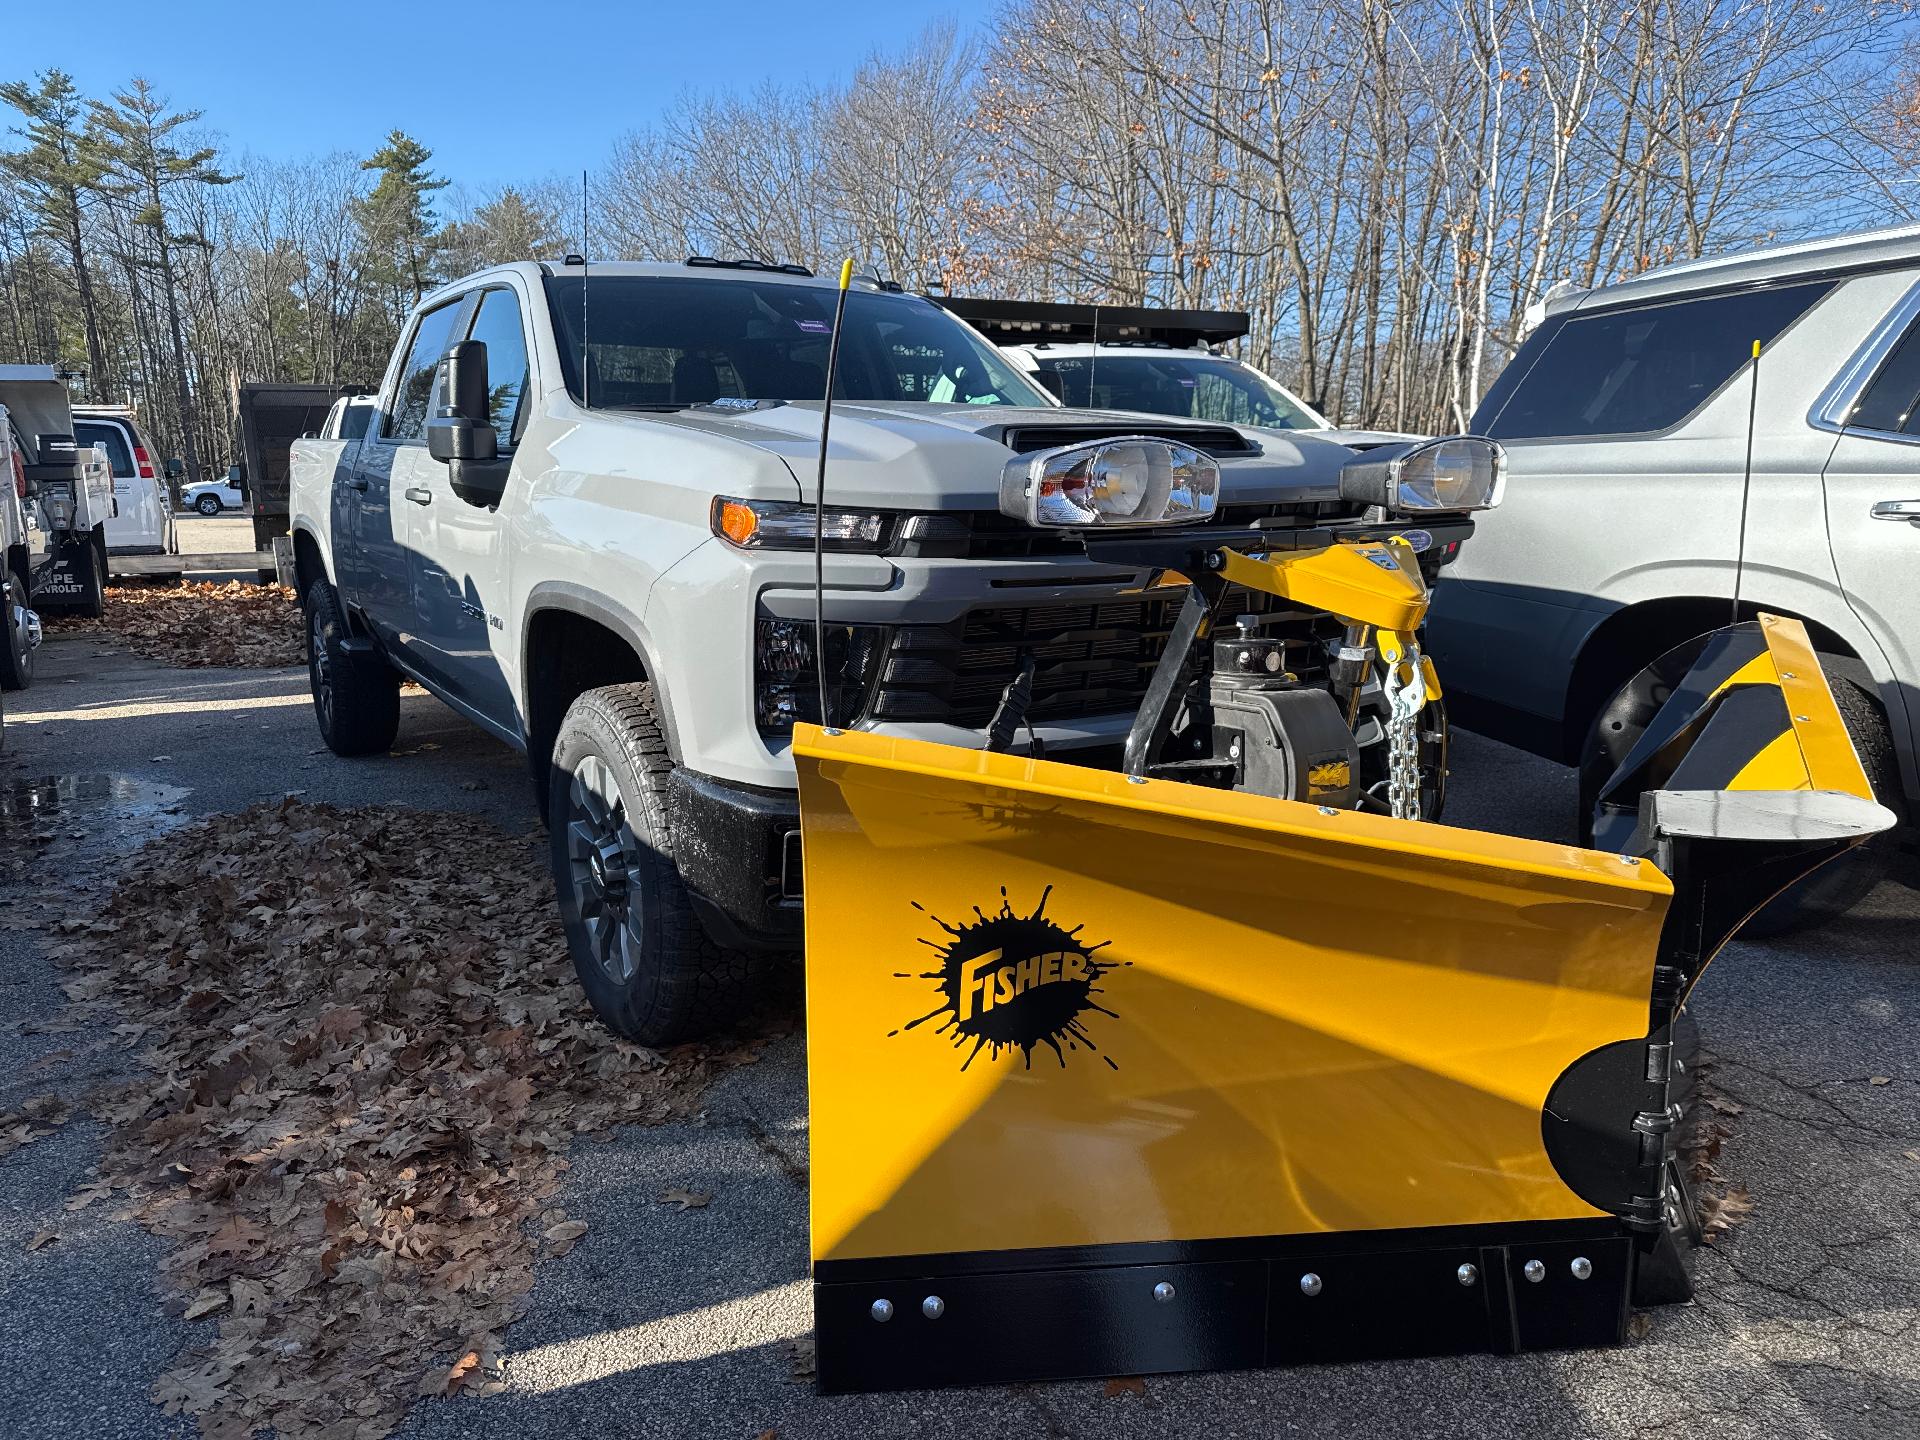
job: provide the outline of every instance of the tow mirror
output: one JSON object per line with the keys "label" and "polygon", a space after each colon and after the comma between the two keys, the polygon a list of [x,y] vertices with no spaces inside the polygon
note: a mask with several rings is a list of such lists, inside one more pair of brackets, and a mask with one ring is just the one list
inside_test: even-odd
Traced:
{"label": "tow mirror", "polygon": [[184,462],[178,457],[171,457],[165,460],[163,469],[164,477],[169,480],[177,481],[183,478],[185,474]]}
{"label": "tow mirror", "polygon": [[442,406],[426,426],[428,449],[433,458],[449,465],[449,486],[460,499],[477,507],[496,506],[504,490],[511,462],[498,457],[498,438],[490,414],[486,343],[478,340],[465,340],[451,346],[442,361]]}
{"label": "tow mirror", "polygon": [[1032,373],[1031,378],[1037,387],[1043,390],[1056,400],[1064,404],[1065,400],[1064,379],[1057,370],[1043,368]]}

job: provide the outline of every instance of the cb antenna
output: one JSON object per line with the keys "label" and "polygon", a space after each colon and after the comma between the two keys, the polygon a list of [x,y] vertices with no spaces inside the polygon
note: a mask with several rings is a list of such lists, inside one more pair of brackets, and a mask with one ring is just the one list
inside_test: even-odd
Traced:
{"label": "cb antenna", "polygon": [[833,325],[830,337],[816,475],[816,490],[814,502],[815,661],[822,727],[832,729],[828,698],[824,616],[824,489],[830,425],[844,313],[853,270],[853,260],[849,256],[841,265]]}
{"label": "cb antenna", "polygon": [[1740,624],[1740,599],[1744,562],[1744,553],[1753,463],[1753,455],[1757,408],[1757,392],[1762,342],[1756,339],[1752,342],[1749,405],[1746,440],[1731,617],[1730,624]]}
{"label": "cb antenna", "polygon": [[590,358],[588,342],[588,256],[590,247],[588,235],[589,215],[589,172],[584,167],[582,173],[581,230],[581,264],[582,272],[581,327],[582,355],[581,359],[582,409],[591,409],[589,388]]}

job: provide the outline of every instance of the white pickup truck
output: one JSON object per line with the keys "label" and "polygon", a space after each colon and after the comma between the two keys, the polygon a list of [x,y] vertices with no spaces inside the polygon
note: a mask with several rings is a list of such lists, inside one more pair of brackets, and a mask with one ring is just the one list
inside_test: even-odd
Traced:
{"label": "white pickup truck", "polygon": [[[407,324],[361,436],[296,441],[291,454],[291,525],[307,612],[315,709],[326,743],[341,756],[384,752],[395,738],[403,674],[529,757],[573,957],[590,1000],[613,1028],[650,1044],[698,1033],[750,986],[756,956],[798,949],[802,881],[790,729],[821,714],[814,650],[813,484],[836,288],[796,267],[702,260],[681,264],[514,264],[481,272],[426,297]],[[1148,416],[1061,410],[976,332],[925,298],[857,280],[846,307],[824,500],[827,706],[830,722],[975,745],[1012,680],[1031,674],[1030,734],[1050,750],[1119,748],[1173,622],[1178,601],[1142,591],[1153,573],[1092,563],[1070,536],[1027,528],[998,513],[1001,474],[1013,456],[1097,438],[1144,434],[1181,439],[1220,462],[1222,524],[1358,525],[1363,508],[1339,499],[1339,471],[1353,452],[1328,441]],[[1331,618],[1242,594],[1227,603],[1293,646],[1288,664],[1309,678],[1327,673],[1342,634]],[[1435,564],[1471,523],[1455,516],[1420,532]],[[1385,783],[1385,746],[1362,745],[1361,781]],[[1444,736],[1422,754],[1437,792]]]}

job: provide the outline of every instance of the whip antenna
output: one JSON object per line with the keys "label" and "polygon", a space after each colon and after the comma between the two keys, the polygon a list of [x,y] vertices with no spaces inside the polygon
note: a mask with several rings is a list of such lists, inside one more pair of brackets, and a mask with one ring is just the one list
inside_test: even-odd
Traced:
{"label": "whip antenna", "polygon": [[588,345],[588,277],[589,172],[583,168],[582,181],[581,220],[582,224],[581,239],[582,292],[581,301],[581,337],[582,343],[581,384],[583,409],[591,409],[589,385],[590,359]]}
{"label": "whip antenna", "polygon": [[1738,624],[1740,620],[1740,598],[1744,561],[1744,553],[1751,482],[1757,407],[1757,391],[1762,342],[1756,339],[1752,344],[1749,407],[1736,557],[1736,565],[1733,588],[1731,623]]}
{"label": "whip antenna", "polygon": [[849,256],[842,264],[828,354],[816,478],[814,506],[815,656],[822,728],[832,728],[828,705],[827,668],[825,653],[823,539],[824,517],[824,490],[829,434],[843,319],[852,275],[853,260]]}

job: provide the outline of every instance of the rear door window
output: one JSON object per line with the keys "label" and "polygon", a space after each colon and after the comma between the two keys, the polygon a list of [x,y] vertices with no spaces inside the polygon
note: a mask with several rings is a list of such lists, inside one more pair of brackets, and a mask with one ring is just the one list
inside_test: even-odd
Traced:
{"label": "rear door window", "polygon": [[1906,332],[1875,375],[1846,419],[1848,427],[1898,434],[1920,432],[1920,404],[1915,403],[1920,399],[1920,322],[1916,322]]}
{"label": "rear door window", "polygon": [[108,422],[88,421],[75,421],[75,437],[80,445],[100,447],[106,451],[114,478],[132,478],[135,473],[135,465],[124,431],[117,425]]}
{"label": "rear door window", "polygon": [[1476,412],[1471,429],[1497,439],[1643,434],[1666,430],[1688,417],[1748,362],[1754,340],[1767,345],[1830,290],[1834,282],[1824,280],[1722,294],[1586,315],[1576,311],[1545,324],[1527,340]]}

